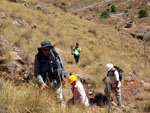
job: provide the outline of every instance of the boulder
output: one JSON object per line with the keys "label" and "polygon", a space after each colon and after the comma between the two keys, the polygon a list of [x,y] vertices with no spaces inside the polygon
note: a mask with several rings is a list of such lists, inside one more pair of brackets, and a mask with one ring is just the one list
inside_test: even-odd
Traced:
{"label": "boulder", "polygon": [[91,104],[95,104],[99,106],[103,106],[108,103],[108,100],[106,96],[100,93],[98,93],[93,97],[95,98],[91,98],[90,101]]}
{"label": "boulder", "polygon": [[47,13],[48,9],[47,11],[47,8],[41,5],[36,5],[34,8],[37,10],[44,12],[42,13]]}
{"label": "boulder", "polygon": [[21,18],[15,18],[13,22],[13,24],[15,24],[23,26],[27,26],[28,24],[26,21]]}
{"label": "boulder", "polygon": [[88,17],[87,20],[89,20],[89,21],[93,19],[90,17]]}
{"label": "boulder", "polygon": [[133,38],[138,38],[136,39],[144,40],[144,35],[141,33],[134,33],[132,32],[130,33]]}
{"label": "boulder", "polygon": [[139,33],[140,34],[137,34],[136,38],[142,40],[144,40],[144,38],[143,34]]}
{"label": "boulder", "polygon": [[28,3],[24,3],[22,4],[26,7],[29,7],[29,4]]}
{"label": "boulder", "polygon": [[25,63],[25,61],[19,56],[17,52],[13,51],[10,51],[9,53],[11,60],[12,60],[24,65]]}
{"label": "boulder", "polygon": [[32,24],[31,27],[32,29],[36,29],[37,28],[37,24]]}
{"label": "boulder", "polygon": [[8,54],[8,58],[9,58],[7,62],[7,67],[9,71],[9,72],[12,76],[13,74],[15,78],[21,80],[27,79],[26,78],[30,75],[27,75],[28,67],[24,60],[18,55],[18,52],[14,51],[9,51]]}

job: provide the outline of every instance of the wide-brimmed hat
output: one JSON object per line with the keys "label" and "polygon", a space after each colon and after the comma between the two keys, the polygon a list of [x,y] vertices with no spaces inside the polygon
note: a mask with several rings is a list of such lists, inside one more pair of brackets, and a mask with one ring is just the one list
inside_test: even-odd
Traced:
{"label": "wide-brimmed hat", "polygon": [[38,50],[46,47],[53,47],[49,40],[45,40],[41,42],[41,47],[38,48]]}
{"label": "wide-brimmed hat", "polygon": [[113,64],[109,63],[106,65],[106,70],[107,72],[111,70],[113,68]]}

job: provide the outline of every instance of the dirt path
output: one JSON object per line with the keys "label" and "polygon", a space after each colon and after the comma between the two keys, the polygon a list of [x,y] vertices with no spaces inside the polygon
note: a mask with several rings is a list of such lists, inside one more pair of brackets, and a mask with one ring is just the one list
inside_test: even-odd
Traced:
{"label": "dirt path", "polygon": [[119,15],[112,14],[111,16],[112,18],[116,18],[120,20],[119,24],[118,22],[117,25],[119,25],[124,24],[125,23],[125,19],[121,17],[117,16]]}
{"label": "dirt path", "polygon": [[112,1],[110,0],[105,0],[101,2],[100,2],[90,5],[89,5],[85,7],[81,8],[71,11],[71,13],[74,13],[85,10],[92,7],[97,5],[106,3]]}

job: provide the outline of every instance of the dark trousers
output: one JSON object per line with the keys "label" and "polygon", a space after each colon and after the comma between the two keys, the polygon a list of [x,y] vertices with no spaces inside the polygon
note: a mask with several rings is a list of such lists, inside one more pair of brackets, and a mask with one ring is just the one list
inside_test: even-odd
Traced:
{"label": "dark trousers", "polygon": [[79,62],[79,56],[74,55],[74,57],[76,64]]}

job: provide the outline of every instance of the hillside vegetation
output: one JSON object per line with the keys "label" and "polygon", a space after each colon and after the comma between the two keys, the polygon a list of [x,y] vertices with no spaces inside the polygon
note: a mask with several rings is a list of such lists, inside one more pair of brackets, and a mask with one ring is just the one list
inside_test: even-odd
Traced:
{"label": "hillside vegetation", "polygon": [[[48,0],[22,0],[21,3],[11,2],[8,0],[0,0],[0,40],[7,41],[7,49],[1,57],[7,58],[7,52],[15,47],[19,50],[19,55],[23,58],[28,57],[28,61],[32,65],[34,61],[34,57],[40,44],[41,40],[50,40],[52,44],[55,44],[62,59],[65,68],[68,74],[69,72],[82,73],[87,73],[91,75],[95,78],[95,84],[99,89],[103,89],[101,81],[105,74],[105,65],[109,62],[119,66],[126,72],[131,71],[135,71],[140,77],[144,77],[144,60],[143,41],[133,38],[129,35],[124,32],[115,31],[117,30],[112,27],[107,25],[97,24],[87,20],[81,19],[75,16],[65,12],[49,3]],[[54,101],[45,99],[49,98],[50,94],[46,92],[41,93],[38,88],[33,90],[32,87],[24,86],[20,86],[12,85],[13,83],[6,81],[1,78],[1,80],[6,82],[6,86],[3,87],[2,94],[0,91],[0,100],[3,104],[0,105],[0,109],[8,110],[9,113],[17,113],[21,112],[36,113],[46,113],[51,112],[48,106],[54,107],[56,103],[54,102],[53,106],[49,103]],[[73,57],[70,51],[70,46],[76,44],[74,43],[79,42],[82,50],[81,54],[80,63],[77,65],[75,65]],[[150,69],[150,48],[147,52],[147,69]],[[44,11],[40,9],[34,8],[38,5],[44,6]],[[43,101],[40,99],[46,95]],[[147,70],[147,73],[150,73],[150,70]],[[3,98],[5,94],[7,97]],[[10,99],[9,102],[5,100]],[[30,109],[32,105],[33,109]],[[39,102],[39,105],[36,103]],[[42,110],[45,108],[45,111]],[[146,46],[150,47],[149,45]],[[21,93],[20,95],[19,90]]]}

